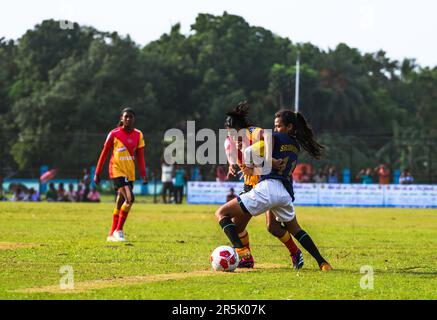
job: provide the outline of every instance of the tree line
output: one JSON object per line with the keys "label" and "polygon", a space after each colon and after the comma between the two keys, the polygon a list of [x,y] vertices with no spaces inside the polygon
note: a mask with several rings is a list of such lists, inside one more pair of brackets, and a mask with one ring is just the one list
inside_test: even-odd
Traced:
{"label": "tree line", "polygon": [[122,106],[130,106],[137,111],[137,127],[145,133],[148,164],[157,169],[164,145],[163,137],[165,130],[172,128],[184,129],[187,120],[195,120],[197,128],[222,129],[224,113],[245,98],[250,102],[253,121],[261,127],[272,128],[272,114],[282,107],[294,108],[295,63],[298,53],[301,58],[300,109],[312,125],[320,141],[326,145],[325,156],[320,165],[332,164],[354,170],[384,162],[395,168],[407,167],[424,182],[432,180],[437,163],[436,139],[437,135],[437,68],[421,67],[413,59],[391,60],[384,51],[364,53],[343,43],[325,51],[310,43],[295,43],[264,28],[250,25],[243,18],[225,13],[220,16],[199,13],[188,35],[182,34],[178,23],[158,39],[143,46],[136,44],[130,37],[75,24],[73,29],[61,29],[59,21],[45,20],[16,40],[0,39],[0,137],[3,145],[0,149],[0,166],[4,176],[8,173],[34,175],[42,163],[69,172],[95,164],[107,133],[116,125]]}

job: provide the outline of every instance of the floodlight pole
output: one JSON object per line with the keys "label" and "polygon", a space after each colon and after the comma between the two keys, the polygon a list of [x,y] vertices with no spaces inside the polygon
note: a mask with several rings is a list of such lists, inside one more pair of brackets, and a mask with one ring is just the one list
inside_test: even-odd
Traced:
{"label": "floodlight pole", "polygon": [[299,50],[297,54],[296,66],[296,70],[295,89],[295,112],[299,112],[299,90],[300,72],[300,54]]}

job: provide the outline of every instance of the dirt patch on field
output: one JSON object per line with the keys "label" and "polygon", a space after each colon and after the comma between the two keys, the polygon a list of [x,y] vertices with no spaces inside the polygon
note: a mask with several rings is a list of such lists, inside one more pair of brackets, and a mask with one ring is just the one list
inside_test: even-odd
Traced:
{"label": "dirt patch on field", "polygon": [[[200,271],[178,273],[158,274],[151,275],[123,277],[113,279],[95,280],[85,281],[79,282],[75,282],[74,289],[61,289],[60,285],[54,286],[50,286],[21,289],[14,291],[20,293],[79,293],[91,290],[105,289],[107,288],[120,287],[148,283],[177,280],[181,280],[194,277],[217,276],[231,276],[232,273],[215,272],[210,270],[202,270]],[[254,269],[237,269],[236,273],[245,272],[255,272],[258,270],[279,268],[284,267],[283,265],[269,264],[257,264]]]}
{"label": "dirt patch on field", "polygon": [[36,245],[32,244],[16,243],[10,242],[0,242],[0,250],[7,250],[25,248],[30,248],[35,246]]}

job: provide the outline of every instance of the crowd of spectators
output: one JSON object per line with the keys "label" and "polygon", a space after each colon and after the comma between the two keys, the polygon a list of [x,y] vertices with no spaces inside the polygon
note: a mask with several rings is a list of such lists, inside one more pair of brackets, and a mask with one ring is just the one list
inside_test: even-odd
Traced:
{"label": "crowd of spectators", "polygon": [[[342,176],[337,170],[335,166],[331,165],[327,165],[321,168],[315,170],[308,164],[302,164],[297,167],[293,175],[294,181],[301,183],[340,183],[345,181]],[[351,183],[372,184],[377,183],[382,185],[385,184],[395,183],[393,173],[387,164],[381,164],[374,168],[371,167],[363,168],[354,176],[350,177],[349,182]],[[414,183],[414,179],[408,169],[404,169],[399,178],[399,184],[410,184]]]}
{"label": "crowd of spectators", "polygon": [[[54,183],[49,183],[47,192],[43,195],[41,195],[33,188],[27,188],[23,185],[19,184],[10,186],[10,189],[13,193],[10,200],[15,202],[20,201],[25,201],[34,202],[38,201],[57,202],[100,202],[100,194],[95,187],[91,188],[85,186],[81,183],[79,183],[75,191],[74,185],[70,183],[67,190],[64,187],[64,183],[60,182],[56,188]],[[2,200],[7,200],[6,198]]]}
{"label": "crowd of spectators", "polygon": [[63,183],[59,183],[56,189],[54,183],[50,183],[47,191],[45,195],[45,200],[49,202],[100,202],[100,194],[95,186],[91,188],[87,184],[79,183],[76,190],[74,190],[74,186],[71,182],[68,186],[68,189],[66,190]]}

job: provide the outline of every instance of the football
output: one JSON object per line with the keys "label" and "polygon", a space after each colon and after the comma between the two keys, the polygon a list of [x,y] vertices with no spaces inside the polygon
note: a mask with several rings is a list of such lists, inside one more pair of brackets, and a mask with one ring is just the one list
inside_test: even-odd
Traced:
{"label": "football", "polygon": [[210,257],[210,261],[213,269],[216,271],[233,272],[237,267],[239,263],[239,258],[237,252],[232,247],[228,246],[220,246],[215,249],[212,253]]}

